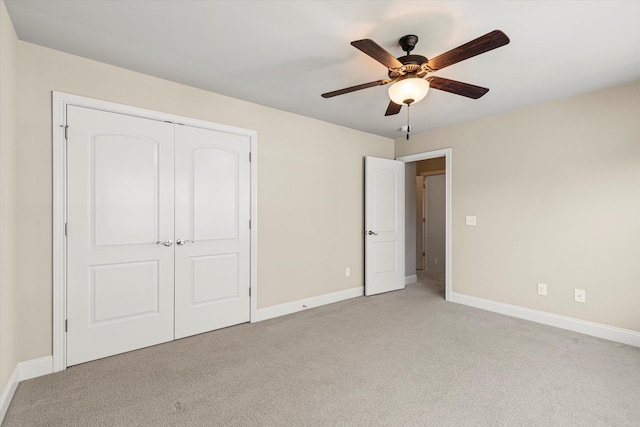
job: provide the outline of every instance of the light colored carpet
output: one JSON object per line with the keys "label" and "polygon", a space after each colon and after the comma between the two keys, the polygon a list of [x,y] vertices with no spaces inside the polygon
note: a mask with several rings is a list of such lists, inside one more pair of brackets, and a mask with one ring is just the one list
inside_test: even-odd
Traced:
{"label": "light colored carpet", "polygon": [[409,285],[406,290],[370,297],[362,297],[255,324],[245,324],[73,367],[66,371],[20,383],[2,426],[314,426],[337,425],[518,426],[640,426],[640,349],[443,301],[443,275],[421,273],[419,284]]}

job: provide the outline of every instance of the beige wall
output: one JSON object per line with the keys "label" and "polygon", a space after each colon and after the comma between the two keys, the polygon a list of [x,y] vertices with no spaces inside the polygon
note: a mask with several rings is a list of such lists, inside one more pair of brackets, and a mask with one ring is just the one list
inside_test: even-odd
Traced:
{"label": "beige wall", "polygon": [[16,59],[17,37],[7,13],[4,2],[0,0],[0,394],[4,391],[8,381],[18,361],[16,337],[17,305],[17,287],[15,263],[16,237],[16,218],[15,214],[16,200],[15,176],[16,128],[15,106],[16,102]]}
{"label": "beige wall", "polygon": [[[51,354],[52,341],[51,188],[51,91],[60,91],[255,130],[258,134],[258,302],[260,308],[357,287],[363,285],[363,249],[361,232],[363,228],[363,155],[393,158],[394,145],[391,140],[193,88],[26,43],[18,42],[18,112],[19,124],[18,173],[20,246],[17,253],[20,275],[20,361]],[[352,277],[344,278],[345,267],[351,267]]]}
{"label": "beige wall", "polygon": [[[640,82],[486,118],[413,136],[409,145],[403,140],[396,141],[396,155],[400,156],[448,147],[452,148],[452,197],[453,291],[474,296],[628,329],[640,332],[640,243],[640,119]],[[586,289],[586,304],[573,302],[573,288]],[[537,296],[536,282],[548,283],[548,297]],[[477,215],[477,227],[465,227],[465,215]]]}

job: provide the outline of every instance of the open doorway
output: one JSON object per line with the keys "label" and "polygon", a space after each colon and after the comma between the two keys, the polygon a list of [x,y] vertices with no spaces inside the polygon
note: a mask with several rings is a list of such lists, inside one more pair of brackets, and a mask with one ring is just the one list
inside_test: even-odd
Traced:
{"label": "open doorway", "polygon": [[416,233],[416,270],[424,270],[445,273],[446,258],[445,243],[446,226],[445,222],[446,206],[446,183],[445,179],[446,175],[445,157],[417,161],[416,164]]}
{"label": "open doorway", "polygon": [[420,277],[427,276],[444,284],[443,297],[449,301],[451,290],[451,149],[444,149],[397,158],[405,163],[405,280],[407,284],[416,282]]}

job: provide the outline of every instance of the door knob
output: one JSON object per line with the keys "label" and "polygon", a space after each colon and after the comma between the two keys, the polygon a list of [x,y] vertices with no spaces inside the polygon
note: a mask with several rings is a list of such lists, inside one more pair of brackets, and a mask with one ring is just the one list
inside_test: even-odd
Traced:
{"label": "door knob", "polygon": [[192,240],[188,240],[178,239],[176,242],[176,243],[178,246],[182,246],[188,243],[194,243],[194,241]]}
{"label": "door knob", "polygon": [[168,247],[172,246],[173,242],[172,240],[168,239],[164,241],[160,241],[156,242],[156,246],[158,244],[162,244],[167,247]]}
{"label": "door knob", "polygon": [[369,230],[368,232],[367,230],[367,234],[370,235],[378,235],[378,233],[374,232]]}

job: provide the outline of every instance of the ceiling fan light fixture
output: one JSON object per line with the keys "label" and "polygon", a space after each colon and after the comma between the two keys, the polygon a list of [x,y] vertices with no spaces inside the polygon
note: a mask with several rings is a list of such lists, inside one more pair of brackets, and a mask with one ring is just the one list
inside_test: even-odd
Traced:
{"label": "ceiling fan light fixture", "polygon": [[429,88],[429,82],[425,79],[414,77],[416,78],[408,78],[400,80],[389,87],[388,92],[390,98],[396,105],[409,105],[414,104],[424,99],[428,92]]}

